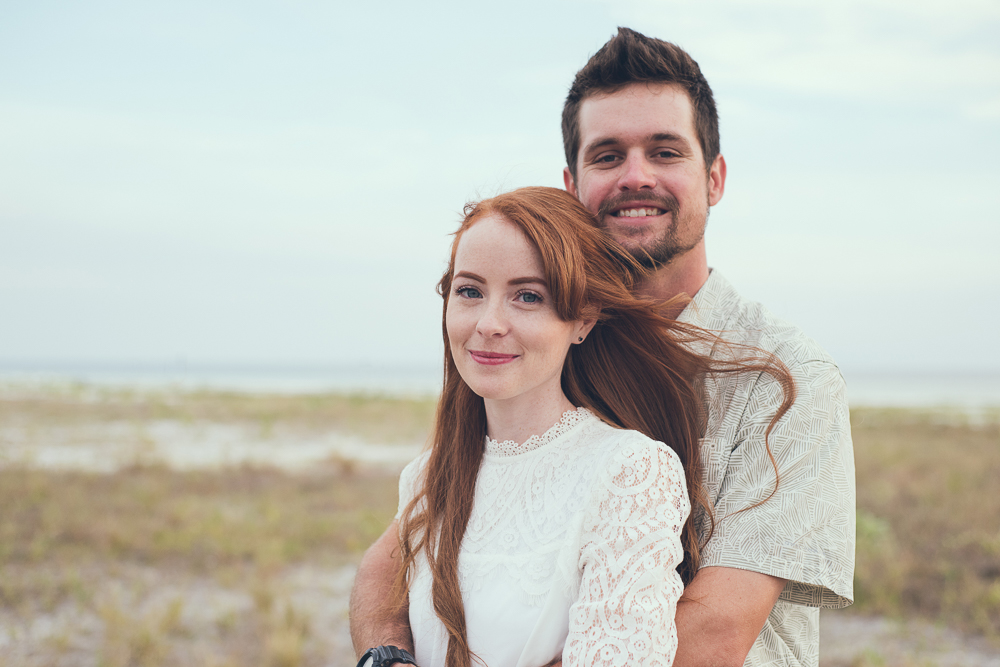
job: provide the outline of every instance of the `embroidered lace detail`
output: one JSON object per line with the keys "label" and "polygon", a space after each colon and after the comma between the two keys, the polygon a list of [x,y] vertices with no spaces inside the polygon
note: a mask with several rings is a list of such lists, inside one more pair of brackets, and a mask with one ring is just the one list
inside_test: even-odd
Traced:
{"label": "embroidered lace detail", "polygon": [[[498,632],[509,641],[528,642],[529,636],[509,636],[490,610],[494,595],[507,604],[516,599],[518,615],[554,614],[546,623],[557,630],[559,616],[569,621],[563,658],[567,667],[606,667],[670,665],[676,648],[675,607],[684,587],[675,569],[684,557],[679,535],[690,510],[682,467],[673,450],[633,431],[614,429],[583,409],[567,413],[556,427],[537,439],[548,445],[531,456],[493,456],[484,460],[477,479],[474,505],[462,544],[458,567],[462,596],[477,603],[466,608],[480,610],[467,619],[471,627]],[[447,634],[431,606],[432,574],[420,558],[410,592],[411,619],[424,619],[413,628],[415,635],[440,637],[441,651],[447,647]],[[401,504],[428,458],[422,457],[407,467],[400,485]],[[567,438],[557,436],[572,429]]]}
{"label": "embroidered lace detail", "polygon": [[652,447],[625,442],[611,460],[610,468],[601,471],[595,508],[585,516],[580,552],[581,578],[578,597],[569,610],[569,630],[562,662],[567,667],[617,667],[625,665],[672,665],[677,643],[674,615],[684,587],[676,568],[684,558],[679,536],[690,508],[682,469],[676,455],[664,445]]}
{"label": "embroidered lace detail", "polygon": [[532,451],[550,443],[571,430],[578,424],[593,416],[585,407],[579,407],[574,410],[566,411],[558,422],[542,434],[532,436],[521,445],[512,440],[507,440],[499,442],[487,436],[485,451],[486,455],[501,456],[515,456]]}

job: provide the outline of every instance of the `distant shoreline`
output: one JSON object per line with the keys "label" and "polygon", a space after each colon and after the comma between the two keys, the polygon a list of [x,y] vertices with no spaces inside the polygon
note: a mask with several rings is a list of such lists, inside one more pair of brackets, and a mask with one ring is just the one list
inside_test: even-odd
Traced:
{"label": "distant shoreline", "polygon": [[[0,386],[87,385],[116,388],[236,391],[246,393],[303,394],[357,392],[395,396],[423,397],[436,395],[440,389],[440,368],[425,366],[383,368],[366,366],[346,367],[317,366],[281,367],[166,365],[67,365],[32,368],[0,365]],[[851,407],[885,407],[918,408],[949,407],[966,410],[1000,407],[1000,373],[921,373],[890,371],[845,372]]]}

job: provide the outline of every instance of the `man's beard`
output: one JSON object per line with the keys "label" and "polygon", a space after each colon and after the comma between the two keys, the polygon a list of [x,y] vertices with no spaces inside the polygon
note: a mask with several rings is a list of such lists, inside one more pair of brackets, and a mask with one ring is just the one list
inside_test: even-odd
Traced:
{"label": "man's beard", "polygon": [[[696,238],[687,243],[682,243],[679,237],[679,230],[685,226],[686,221],[679,218],[679,205],[676,199],[670,195],[658,196],[628,191],[604,201],[599,208],[597,216],[600,225],[605,225],[606,216],[611,215],[612,210],[634,202],[639,202],[659,208],[670,214],[671,223],[662,236],[647,246],[643,245],[630,246],[622,243],[630,254],[644,267],[655,270],[670,263],[676,258],[690,251],[702,241],[707,220],[707,208],[706,219],[700,226],[700,231]],[[619,227],[620,230],[627,230],[627,227]]]}

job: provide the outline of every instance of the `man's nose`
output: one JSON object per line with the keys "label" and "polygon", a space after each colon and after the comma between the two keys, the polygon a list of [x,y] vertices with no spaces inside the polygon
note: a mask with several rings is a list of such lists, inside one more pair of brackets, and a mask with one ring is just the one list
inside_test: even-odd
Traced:
{"label": "man's nose", "polygon": [[477,324],[477,333],[485,337],[500,336],[504,335],[508,329],[508,324],[503,301],[498,299],[487,299],[480,318]]}
{"label": "man's nose", "polygon": [[633,190],[650,189],[656,186],[656,181],[651,165],[644,155],[630,153],[625,159],[623,172],[619,182],[619,187],[623,190]]}

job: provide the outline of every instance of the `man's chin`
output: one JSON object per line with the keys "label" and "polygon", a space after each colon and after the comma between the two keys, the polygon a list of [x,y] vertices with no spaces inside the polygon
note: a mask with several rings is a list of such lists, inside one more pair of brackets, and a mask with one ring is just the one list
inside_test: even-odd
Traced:
{"label": "man's chin", "polygon": [[670,212],[652,216],[639,216],[633,217],[621,216],[617,216],[609,214],[604,217],[602,222],[604,227],[608,228],[633,229],[640,233],[652,227],[668,227],[671,225]]}

